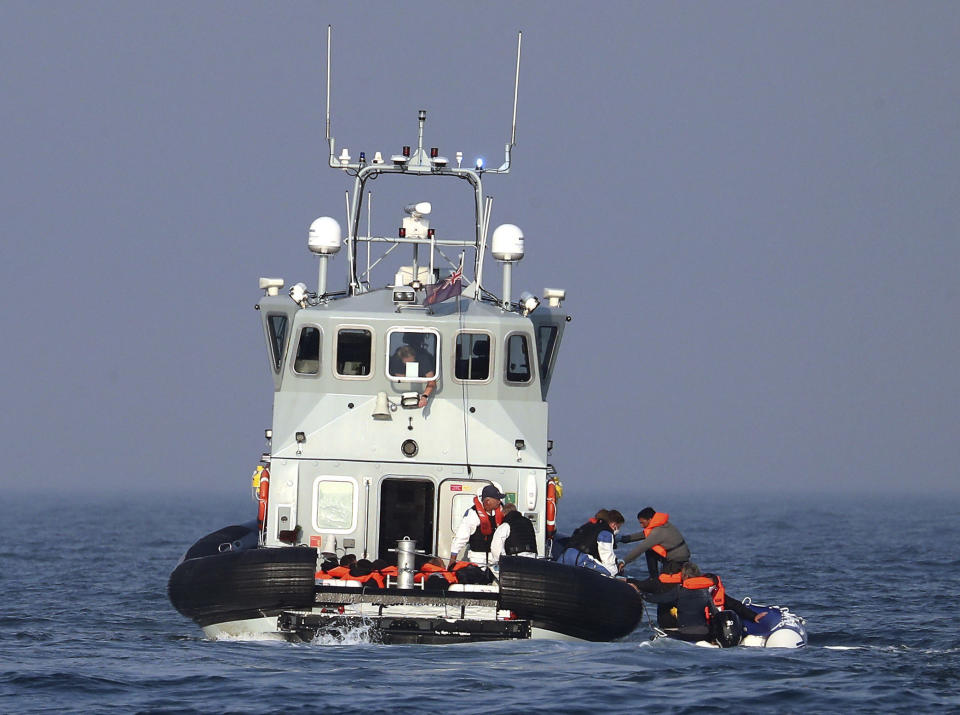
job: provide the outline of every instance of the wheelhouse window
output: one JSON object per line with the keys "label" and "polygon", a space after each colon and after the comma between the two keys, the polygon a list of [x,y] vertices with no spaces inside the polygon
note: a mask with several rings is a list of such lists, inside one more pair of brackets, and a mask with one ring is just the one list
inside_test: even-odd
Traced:
{"label": "wheelhouse window", "polygon": [[358,498],[358,492],[355,482],[348,477],[329,476],[317,479],[314,486],[313,505],[313,526],[315,531],[330,533],[350,533],[355,529]]}
{"label": "wheelhouse window", "polygon": [[507,342],[506,379],[508,383],[527,383],[532,379],[531,374],[527,336],[520,333],[509,335]]}
{"label": "wheelhouse window", "polygon": [[438,335],[435,331],[421,330],[402,329],[389,331],[387,344],[388,352],[387,366],[388,376],[392,381],[422,382],[434,380],[438,377],[439,353],[439,342]]}
{"label": "wheelhouse window", "polygon": [[489,379],[490,374],[491,340],[489,335],[484,333],[463,333],[456,335],[455,376],[458,380],[467,381],[485,381]]}
{"label": "wheelhouse window", "polygon": [[536,335],[540,374],[541,380],[544,380],[552,365],[553,356],[558,330],[556,326],[552,325],[542,325],[538,327]]}
{"label": "wheelhouse window", "polygon": [[337,333],[336,368],[338,377],[364,377],[371,375],[372,355],[372,331],[362,328],[340,328]]}
{"label": "wheelhouse window", "polygon": [[319,373],[320,361],[320,331],[317,327],[309,326],[304,326],[300,331],[293,368],[295,373],[306,375],[315,375]]}
{"label": "wheelhouse window", "polygon": [[271,356],[275,371],[279,371],[283,358],[286,343],[288,319],[285,314],[270,314],[267,318]]}

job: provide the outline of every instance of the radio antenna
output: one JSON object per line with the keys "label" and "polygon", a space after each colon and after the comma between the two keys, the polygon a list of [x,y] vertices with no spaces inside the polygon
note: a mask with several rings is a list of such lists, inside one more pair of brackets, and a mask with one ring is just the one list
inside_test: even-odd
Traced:
{"label": "radio antenna", "polygon": [[491,173],[509,173],[510,169],[512,148],[516,145],[516,119],[518,98],[519,76],[521,55],[522,37],[522,31],[518,31],[518,35],[514,93],[510,141],[505,147],[505,159],[502,165]]}
{"label": "radio antenna", "polygon": [[517,54],[515,78],[515,84],[513,110],[512,119],[511,142],[510,141],[511,146],[515,146],[516,126],[516,120],[518,96],[519,74],[521,54],[522,31],[518,32]]}
{"label": "radio antenna", "polygon": [[331,51],[332,25],[328,24],[327,41],[326,76],[326,107],[325,130],[325,137],[328,142],[330,154],[330,166],[336,166],[334,163],[335,151],[335,141],[331,135],[331,122],[330,105],[331,83]]}

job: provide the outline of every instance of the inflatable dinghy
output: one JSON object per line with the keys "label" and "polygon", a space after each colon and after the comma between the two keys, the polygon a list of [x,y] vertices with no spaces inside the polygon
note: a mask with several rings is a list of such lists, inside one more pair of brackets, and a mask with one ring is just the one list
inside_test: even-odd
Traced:
{"label": "inflatable dinghy", "polygon": [[743,604],[756,613],[767,612],[759,622],[744,622],[732,611],[721,611],[713,624],[712,635],[709,640],[692,641],[679,636],[675,628],[657,628],[654,638],[665,637],[689,642],[701,647],[727,648],[736,646],[778,648],[800,648],[807,644],[807,633],[804,619],[790,612],[788,608],[780,606],[770,606],[752,603],[748,597]]}
{"label": "inflatable dinghy", "polygon": [[789,611],[787,607],[753,604],[748,597],[744,602],[747,607],[758,613],[765,611],[768,613],[757,623],[749,622],[742,624],[742,639],[739,645],[755,647],[784,648],[799,648],[805,646],[808,638],[804,619]]}

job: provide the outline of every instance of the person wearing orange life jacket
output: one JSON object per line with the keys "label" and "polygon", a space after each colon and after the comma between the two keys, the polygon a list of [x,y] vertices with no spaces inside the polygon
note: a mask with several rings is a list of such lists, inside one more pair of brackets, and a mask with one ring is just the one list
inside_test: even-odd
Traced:
{"label": "person wearing orange life jacket", "polygon": [[[658,593],[644,593],[643,598],[650,602],[661,604],[675,605],[677,610],[676,616],[677,638],[690,641],[708,640],[712,637],[711,620],[722,610],[733,611],[742,619],[758,622],[767,612],[756,613],[737,600],[727,595],[721,579],[715,574],[702,574],[698,566],[688,561],[677,574],[661,574],[659,580],[669,587]],[[661,622],[661,626],[668,627],[674,625]]]}
{"label": "person wearing orange life jacket", "polygon": [[683,564],[691,559],[691,554],[683,536],[677,528],[670,523],[668,514],[657,512],[651,507],[646,507],[638,513],[637,519],[643,529],[642,533],[625,536],[619,539],[620,543],[639,542],[623,560],[627,565],[646,553],[648,571],[651,579],[656,579],[661,571],[665,573],[677,573]]}
{"label": "person wearing orange life jacket", "polygon": [[484,487],[479,497],[474,497],[474,503],[465,513],[456,530],[452,541],[448,570],[452,570],[462,549],[468,547],[467,560],[480,565],[494,564],[490,552],[494,530],[504,521],[501,506],[504,495],[492,484]]}

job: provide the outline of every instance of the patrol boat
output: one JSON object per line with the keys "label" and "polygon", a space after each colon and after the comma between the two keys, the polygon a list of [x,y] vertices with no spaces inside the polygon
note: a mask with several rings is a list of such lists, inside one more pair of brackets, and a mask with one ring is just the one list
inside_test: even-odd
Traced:
{"label": "patrol boat", "polygon": [[[564,290],[513,293],[512,266],[524,257],[524,233],[514,224],[499,225],[488,238],[493,198],[484,193],[483,180],[512,170],[522,34],[518,36],[511,133],[502,166],[463,165],[461,151],[453,162],[423,141],[427,111],[418,111],[417,141],[394,154],[337,151],[330,120],[330,32],[327,28],[326,129],[330,166],[353,178],[344,232],[333,217],[320,217],[310,226],[308,246],[319,262],[316,290],[276,278],[260,278],[260,315],[275,392],[272,426],[264,432],[268,447],[253,478],[259,513],[256,522],[222,528],[194,543],[171,575],[167,591],[174,606],[212,637],[270,634],[299,641],[360,631],[376,642],[434,643],[540,637],[609,640],[629,634],[641,621],[643,603],[631,586],[588,569],[565,566],[543,558],[503,557],[494,580],[475,567],[454,574],[445,567],[456,526],[485,486],[492,485],[533,524],[539,556],[551,553],[561,484],[551,463],[547,397],[568,315],[563,310]],[[471,194],[473,236],[450,235],[431,221],[434,206],[420,194],[429,181],[458,180]],[[376,236],[370,228],[371,183],[378,179],[406,182],[415,200],[397,209],[398,231]],[[375,281],[374,269],[395,251],[410,256],[380,284]],[[346,285],[331,290],[327,281],[329,263],[345,253]],[[487,254],[501,266],[498,288],[484,281]]]}

